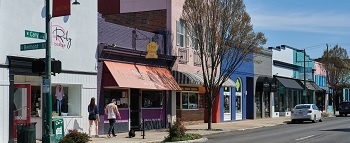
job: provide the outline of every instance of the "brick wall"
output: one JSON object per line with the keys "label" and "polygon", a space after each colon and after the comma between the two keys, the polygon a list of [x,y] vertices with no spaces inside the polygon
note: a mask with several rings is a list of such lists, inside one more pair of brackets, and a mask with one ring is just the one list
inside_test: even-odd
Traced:
{"label": "brick wall", "polygon": [[199,121],[204,120],[204,111],[206,110],[202,109],[197,109],[199,110],[177,110],[176,112],[176,116],[182,119],[182,121]]}

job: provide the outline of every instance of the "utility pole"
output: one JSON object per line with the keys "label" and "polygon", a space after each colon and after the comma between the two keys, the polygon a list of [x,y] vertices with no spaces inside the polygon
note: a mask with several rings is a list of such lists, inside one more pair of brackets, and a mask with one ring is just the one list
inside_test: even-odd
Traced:
{"label": "utility pole", "polygon": [[307,95],[306,82],[306,54],[305,49],[303,50],[304,56],[304,62],[303,60],[304,64],[303,62],[304,66],[304,85],[303,83],[304,89],[304,97],[308,96]]}
{"label": "utility pole", "polygon": [[43,101],[43,117],[42,124],[43,134],[42,139],[44,143],[53,143],[55,142],[55,138],[52,131],[52,106],[51,85],[51,57],[50,36],[50,21],[51,17],[50,12],[50,0],[46,0],[46,11],[45,26],[47,36],[46,37],[46,42],[45,71],[45,76],[43,82]]}
{"label": "utility pole", "polygon": [[[326,67],[326,80],[327,84],[326,82],[327,88],[328,86],[330,81],[328,80],[330,80],[328,76],[330,75],[328,75],[329,65],[329,46],[330,45],[326,44],[327,49],[327,53],[326,58],[327,58]],[[332,100],[332,105],[334,116],[336,111],[335,104],[335,96],[332,91],[332,98],[331,96]],[[329,92],[328,95],[331,93],[328,91]]]}

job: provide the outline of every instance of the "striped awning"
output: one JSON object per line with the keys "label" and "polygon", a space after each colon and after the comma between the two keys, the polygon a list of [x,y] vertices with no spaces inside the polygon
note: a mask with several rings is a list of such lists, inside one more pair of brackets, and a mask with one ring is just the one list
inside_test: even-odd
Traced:
{"label": "striped awning", "polygon": [[[200,85],[204,85],[204,82],[203,75],[197,73],[193,73],[184,71],[172,71],[172,75],[173,75],[178,84],[187,84]],[[229,79],[223,83],[223,86],[230,87],[235,87],[235,82],[233,80]],[[219,78],[215,79],[218,80],[218,79]]]}

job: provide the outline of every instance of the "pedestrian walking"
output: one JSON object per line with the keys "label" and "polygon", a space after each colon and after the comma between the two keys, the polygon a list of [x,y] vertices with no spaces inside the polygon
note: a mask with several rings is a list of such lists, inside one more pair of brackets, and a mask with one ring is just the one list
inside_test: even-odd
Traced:
{"label": "pedestrian walking", "polygon": [[116,121],[116,117],[118,117],[118,119],[121,119],[121,117],[117,106],[116,103],[117,100],[116,99],[112,99],[111,103],[108,104],[105,109],[105,114],[108,115],[109,124],[110,126],[108,132],[108,136],[109,138],[112,137],[110,133],[112,132],[113,137],[118,136],[115,133],[114,128]]}
{"label": "pedestrian walking", "polygon": [[98,134],[98,123],[100,120],[99,116],[98,107],[96,104],[96,101],[94,97],[92,97],[90,101],[90,105],[89,103],[88,108],[89,118],[88,116],[89,122],[89,136],[91,136],[91,134],[93,122],[95,122],[95,129],[96,133],[95,137],[99,137]]}

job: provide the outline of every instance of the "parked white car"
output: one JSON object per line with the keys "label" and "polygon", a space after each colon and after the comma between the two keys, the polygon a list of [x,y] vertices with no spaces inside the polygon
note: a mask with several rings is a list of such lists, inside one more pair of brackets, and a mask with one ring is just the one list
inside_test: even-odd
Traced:
{"label": "parked white car", "polygon": [[291,122],[294,123],[298,121],[302,121],[300,122],[307,121],[312,121],[314,123],[319,121],[321,122],[323,121],[322,114],[322,113],[315,104],[299,104],[295,106],[291,112]]}

